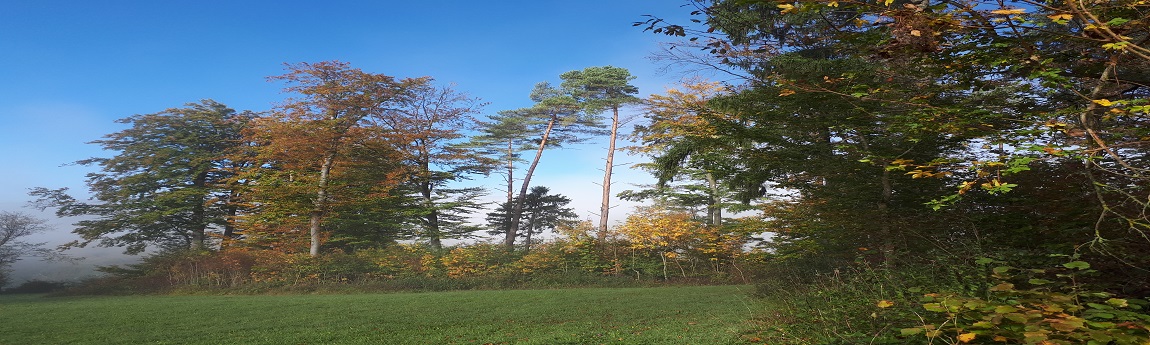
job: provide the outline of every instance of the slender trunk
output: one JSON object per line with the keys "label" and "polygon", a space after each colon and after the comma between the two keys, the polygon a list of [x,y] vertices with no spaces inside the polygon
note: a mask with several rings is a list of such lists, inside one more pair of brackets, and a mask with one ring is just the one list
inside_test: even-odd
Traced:
{"label": "slender trunk", "polygon": [[892,200],[893,191],[890,174],[890,170],[884,168],[888,162],[883,162],[883,169],[881,177],[882,193],[881,200],[878,205],[880,226],[878,235],[882,241],[881,250],[883,257],[883,264],[886,266],[892,266],[894,258],[894,246],[890,215],[889,206]]}
{"label": "slender trunk", "polygon": [[[508,140],[507,153],[507,177],[506,200],[506,205],[513,208],[514,198],[514,161],[515,163],[514,153],[513,140]],[[510,232],[511,221],[512,213],[510,208],[504,211],[506,212],[505,227],[504,232],[506,233]]]}
{"label": "slender trunk", "polygon": [[525,252],[530,252],[533,243],[532,238],[533,234],[536,230],[537,221],[534,213],[531,216],[530,222],[527,231],[525,238]]}
{"label": "slender trunk", "polygon": [[[220,250],[231,244],[232,240],[238,239],[237,229],[236,224],[238,215],[240,211],[240,189],[248,184],[245,182],[232,182],[227,185],[229,189],[224,204],[226,215],[223,232],[223,239]],[[238,170],[243,165],[231,166],[232,171]]]}
{"label": "slender trunk", "polygon": [[426,226],[425,235],[429,240],[429,246],[433,249],[437,251],[442,248],[442,244],[440,228],[438,220],[438,211],[435,207],[432,197],[433,190],[429,182],[424,182],[422,188],[422,192],[424,207],[427,208],[427,213],[425,217]]}
{"label": "slender trunk", "polygon": [[328,190],[327,190],[330,171],[334,165],[335,157],[335,153],[330,153],[325,156],[320,169],[320,177],[317,186],[317,196],[314,202],[314,208],[310,215],[309,227],[310,239],[310,247],[309,252],[310,256],[315,257],[319,255],[320,237],[320,225],[328,203]]}
{"label": "slender trunk", "polygon": [[660,250],[658,252],[661,258],[662,262],[662,271],[664,278],[665,281],[670,279],[669,278],[667,270],[667,259],[665,253]]}
{"label": "slender trunk", "polygon": [[238,214],[238,208],[232,204],[230,200],[234,200],[235,196],[233,194],[228,196],[228,206],[226,206],[227,218],[224,224],[223,235],[222,241],[220,245],[220,249],[225,249],[230,243],[230,242],[236,238],[236,228],[234,224],[235,219]]}
{"label": "slender trunk", "polygon": [[602,187],[602,198],[600,210],[600,216],[598,236],[598,240],[600,244],[605,243],[607,234],[609,216],[611,193],[611,185],[613,165],[613,157],[615,150],[619,121],[618,107],[613,108],[612,124],[608,150],[606,160],[605,170]]}
{"label": "slender trunk", "polygon": [[717,182],[714,176],[711,172],[707,172],[706,175],[709,190],[708,213],[710,219],[711,225],[717,228],[722,225],[722,217],[720,204],[720,193]]}
{"label": "slender trunk", "polygon": [[192,220],[193,224],[191,249],[200,250],[206,249],[206,233],[208,225],[205,208],[206,188],[207,172],[202,172],[196,176],[193,182],[194,188],[198,188],[204,193],[197,198],[197,202],[192,211]]}
{"label": "slender trunk", "polygon": [[438,210],[436,209],[433,197],[434,191],[434,184],[431,180],[431,169],[429,159],[428,161],[429,153],[422,149],[421,156],[423,157],[420,168],[422,169],[421,173],[425,176],[419,181],[423,205],[426,211],[424,218],[425,224],[425,231],[424,235],[429,241],[429,246],[433,249],[437,251],[442,248],[442,234],[438,220]]}
{"label": "slender trunk", "polygon": [[514,242],[516,238],[522,212],[523,206],[532,175],[539,162],[548,140],[550,133],[558,119],[558,115],[552,115],[542,136],[535,156],[531,164],[525,174],[523,182],[521,186],[518,199],[513,204],[511,224],[506,234],[504,241],[504,245],[509,251],[514,249]]}
{"label": "slender trunk", "polygon": [[223,236],[225,240],[232,240],[236,235],[235,219],[239,212],[239,208],[236,203],[238,198],[238,193],[234,188],[229,191],[226,201],[225,199],[226,221],[224,227]]}
{"label": "slender trunk", "polygon": [[[889,267],[894,264],[895,247],[891,222],[892,224],[891,214],[889,209],[893,198],[893,189],[891,179],[891,172],[887,167],[891,162],[884,159],[879,162],[879,167],[882,171],[880,177],[881,193],[879,202],[877,203],[878,217],[878,233],[874,235],[878,237],[883,266]],[[868,152],[872,152],[866,136],[860,133],[858,136],[859,141],[864,151]]]}

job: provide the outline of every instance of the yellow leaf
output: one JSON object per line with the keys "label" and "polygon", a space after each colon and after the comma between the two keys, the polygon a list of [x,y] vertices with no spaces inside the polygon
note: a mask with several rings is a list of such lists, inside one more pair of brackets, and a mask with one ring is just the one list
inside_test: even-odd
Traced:
{"label": "yellow leaf", "polygon": [[881,301],[877,302],[876,306],[880,308],[888,308],[894,305],[895,304],[891,301],[887,300],[879,300]]}
{"label": "yellow leaf", "polygon": [[1057,14],[1049,15],[1048,18],[1055,21],[1065,20],[1069,20],[1073,18],[1073,14],[1063,13],[1059,13],[1061,14]]}
{"label": "yellow leaf", "polygon": [[779,96],[783,97],[795,94],[796,92],[793,90],[787,89],[783,89],[779,94]]}
{"label": "yellow leaf", "polygon": [[967,343],[975,339],[977,334],[973,333],[965,333],[963,334],[958,335],[957,339],[961,342],[963,343]]}
{"label": "yellow leaf", "polygon": [[1026,12],[1026,9],[1020,8],[1016,8],[1012,9],[1002,9],[991,11],[992,14],[1005,15],[1007,15],[1022,14]]}
{"label": "yellow leaf", "polygon": [[833,7],[838,7],[839,5],[840,4],[836,1],[833,0],[828,3],[828,6]]}
{"label": "yellow leaf", "polygon": [[1102,106],[1108,107],[1113,105],[1113,102],[1108,100],[1109,99],[1099,99],[1097,100],[1093,100],[1092,102]]}
{"label": "yellow leaf", "polygon": [[884,5],[886,6],[890,6],[894,1],[895,0],[885,0],[885,1]]}
{"label": "yellow leaf", "polygon": [[794,5],[790,4],[779,4],[775,7],[782,9],[781,13],[788,13],[794,11],[795,9]]}
{"label": "yellow leaf", "polygon": [[911,30],[910,33],[910,35],[918,37],[919,36],[921,36],[921,31],[919,30]]}

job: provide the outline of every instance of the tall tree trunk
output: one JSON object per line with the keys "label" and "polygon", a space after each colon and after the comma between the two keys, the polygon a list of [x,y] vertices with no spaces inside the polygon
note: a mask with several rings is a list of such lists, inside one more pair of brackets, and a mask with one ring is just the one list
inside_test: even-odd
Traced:
{"label": "tall tree trunk", "polygon": [[558,115],[552,115],[542,136],[535,156],[531,164],[525,174],[523,182],[520,189],[518,200],[515,201],[512,213],[511,225],[506,234],[504,241],[504,245],[508,251],[514,250],[514,242],[516,238],[525,199],[533,173],[539,162],[544,149],[548,141],[549,135],[558,119]]}
{"label": "tall tree trunk", "polygon": [[427,158],[431,155],[425,150],[421,150],[421,173],[425,175],[419,182],[420,186],[423,205],[427,212],[424,218],[425,225],[424,232],[424,236],[428,238],[430,247],[437,251],[442,248],[442,235],[438,220],[438,211],[435,207],[433,196],[434,190],[434,181],[432,181],[430,162]]}
{"label": "tall tree trunk", "polygon": [[229,198],[228,204],[225,208],[227,216],[223,231],[223,240],[220,247],[223,249],[228,245],[230,241],[236,238],[236,229],[234,221],[238,213],[238,208],[232,204],[230,200],[234,200],[234,195],[229,195],[228,200]]}
{"label": "tall tree trunk", "polygon": [[881,250],[883,257],[883,264],[890,267],[894,262],[894,243],[889,208],[892,201],[893,191],[890,174],[890,170],[885,168],[890,163],[884,161],[882,165],[882,171],[881,180],[882,192],[881,199],[878,205],[879,215],[879,234],[881,245]]}
{"label": "tall tree trunk", "polygon": [[438,220],[438,211],[434,207],[434,203],[432,197],[433,190],[429,183],[425,182],[422,188],[423,204],[428,210],[424,220],[425,222],[425,235],[429,240],[429,246],[433,249],[437,251],[442,248],[442,235]]}
{"label": "tall tree trunk", "polygon": [[536,229],[537,221],[536,217],[537,215],[533,213],[531,216],[530,222],[527,231],[525,238],[525,252],[530,252],[533,243],[532,240],[532,236]]}
{"label": "tall tree trunk", "polygon": [[610,207],[611,191],[611,185],[613,165],[613,157],[615,150],[619,121],[618,106],[612,108],[613,112],[610,138],[602,187],[602,198],[600,210],[600,217],[598,235],[598,240],[600,244],[605,243],[607,234]]}
{"label": "tall tree trunk", "polygon": [[[224,202],[225,209],[227,218],[224,224],[223,235],[223,239],[220,249],[224,249],[229,243],[232,240],[238,239],[236,223],[236,219],[240,211],[240,207],[238,206],[240,195],[239,191],[240,187],[235,185],[228,184],[228,193]],[[247,182],[239,182],[240,186],[246,186]]]}
{"label": "tall tree trunk", "polygon": [[[514,197],[514,164],[515,160],[514,155],[514,140],[508,140],[507,155],[507,177],[506,200],[506,205],[513,207]],[[505,233],[510,232],[512,214],[511,209],[508,209],[505,216],[506,218],[504,231]]]}
{"label": "tall tree trunk", "polygon": [[192,238],[191,249],[200,250],[206,249],[206,235],[208,224],[206,217],[205,200],[207,188],[206,184],[208,172],[200,172],[194,179],[193,184],[194,188],[198,188],[202,194],[198,198],[198,202],[193,207],[192,213],[193,223],[195,228],[191,229],[192,233]]}
{"label": "tall tree trunk", "polygon": [[[895,248],[893,235],[891,213],[889,208],[893,198],[893,189],[891,179],[891,172],[887,167],[891,162],[883,158],[879,163],[879,167],[882,171],[880,177],[881,193],[880,198],[877,204],[878,216],[878,231],[877,235],[882,257],[882,264],[888,267],[894,265]],[[859,133],[858,138],[865,152],[872,152],[868,140],[865,135]]]}
{"label": "tall tree trunk", "polygon": [[320,169],[320,176],[317,187],[317,196],[313,204],[314,208],[310,215],[309,227],[310,239],[310,245],[309,254],[313,257],[317,257],[319,253],[320,241],[321,222],[328,203],[328,191],[329,175],[331,170],[334,165],[335,153],[329,153],[325,157]]}
{"label": "tall tree trunk", "polygon": [[713,174],[709,170],[706,174],[709,190],[708,213],[710,219],[711,225],[717,228],[722,225],[722,216],[720,204],[720,193],[717,182]]}

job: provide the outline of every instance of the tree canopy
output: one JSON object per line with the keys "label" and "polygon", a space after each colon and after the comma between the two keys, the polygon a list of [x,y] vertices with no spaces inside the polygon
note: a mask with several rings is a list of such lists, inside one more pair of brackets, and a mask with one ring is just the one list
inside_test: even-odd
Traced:
{"label": "tree canopy", "polygon": [[135,115],[117,121],[132,126],[91,143],[118,154],[109,158],[92,158],[79,161],[75,164],[99,166],[101,171],[87,175],[87,184],[93,200],[87,201],[77,199],[67,193],[67,189],[33,188],[30,194],[37,197],[36,206],[42,208],[55,208],[59,217],[86,216],[92,217],[78,221],[73,232],[82,238],[68,245],[84,246],[96,241],[101,246],[124,247],[128,253],[139,253],[154,245],[163,248],[205,248],[211,231],[225,229],[234,212],[229,206],[234,196],[234,187],[227,182],[233,175],[233,168],[244,163],[226,156],[242,145],[241,132],[257,114],[250,112],[238,112],[211,99],[151,114]]}

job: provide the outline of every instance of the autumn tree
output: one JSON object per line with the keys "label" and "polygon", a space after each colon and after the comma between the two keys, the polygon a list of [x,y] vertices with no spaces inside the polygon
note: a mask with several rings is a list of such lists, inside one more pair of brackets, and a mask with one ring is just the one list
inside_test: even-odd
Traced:
{"label": "autumn tree", "polygon": [[140,253],[152,244],[168,249],[185,248],[207,248],[210,229],[226,229],[233,210],[229,205],[235,191],[225,183],[232,175],[231,168],[239,163],[227,156],[241,145],[241,131],[255,115],[249,112],[238,112],[214,101],[206,100],[157,113],[132,116],[116,121],[131,127],[91,142],[117,154],[110,158],[89,158],[75,163],[98,166],[101,171],[88,174],[87,181],[92,201],[79,200],[68,194],[66,189],[33,188],[30,194],[38,198],[34,204],[40,208],[55,208],[59,217],[83,217],[72,231],[82,238],[67,245],[82,247],[94,242],[101,246],[125,247],[127,253]]}
{"label": "autumn tree", "polygon": [[601,242],[606,240],[611,198],[612,172],[615,165],[614,156],[620,123],[619,112],[620,108],[628,104],[639,103],[640,99],[633,95],[638,94],[638,89],[629,83],[636,78],[631,75],[627,69],[610,66],[590,67],[583,70],[563,73],[560,77],[563,81],[559,86],[573,97],[587,114],[596,115],[606,111],[611,111],[610,131],[602,187],[602,196],[599,217],[599,233],[598,238]]}
{"label": "autumn tree", "polygon": [[706,104],[711,100],[730,91],[719,82],[684,82],[680,88],[669,88],[665,94],[651,95],[644,103],[642,107],[646,123],[636,125],[631,137],[638,145],[624,148],[631,152],[651,157],[652,161],[635,165],[654,174],[659,182],[647,189],[636,191],[625,191],[619,195],[622,199],[643,200],[654,199],[689,209],[702,208],[710,225],[719,226],[723,223],[723,209],[741,211],[746,209],[735,194],[719,178],[737,165],[729,157],[732,148],[746,141],[725,141],[717,136],[719,122],[730,120],[732,115],[723,113]]}
{"label": "autumn tree", "polygon": [[673,211],[657,207],[644,207],[636,210],[618,229],[619,233],[629,242],[632,249],[641,250],[653,250],[655,254],[659,256],[662,263],[662,271],[664,279],[668,279],[668,259],[675,259],[686,251],[701,245],[706,232],[709,231],[708,227],[694,218],[693,214],[687,212]]}
{"label": "autumn tree", "polygon": [[[571,200],[565,196],[558,194],[550,194],[550,189],[543,186],[536,186],[531,188],[524,201],[520,219],[518,232],[524,239],[524,247],[529,251],[534,243],[533,236],[549,230],[553,230],[560,226],[568,225],[574,222],[578,217],[571,208],[567,207]],[[487,214],[487,220],[492,229],[494,234],[502,234],[509,225],[514,203],[504,202],[500,204],[496,210]]]}
{"label": "autumn tree", "polygon": [[483,207],[476,199],[483,194],[482,188],[455,188],[450,184],[465,180],[471,175],[488,172],[490,164],[477,148],[463,143],[464,132],[475,126],[473,116],[479,112],[483,104],[478,100],[447,86],[436,86],[430,83],[412,86],[409,96],[395,109],[372,120],[390,133],[392,143],[402,157],[403,167],[407,172],[404,187],[414,198],[407,203],[405,212],[412,214],[413,222],[418,229],[414,237],[425,240],[434,248],[442,248],[442,239],[465,237],[480,228],[466,223],[466,215]]}
{"label": "autumn tree", "polygon": [[309,254],[316,257],[324,240],[333,234],[324,228],[342,216],[353,217],[388,210],[379,204],[393,199],[393,192],[403,180],[403,172],[397,164],[405,158],[393,145],[405,133],[394,133],[377,123],[411,99],[412,88],[428,83],[426,78],[398,80],[389,76],[364,72],[342,61],[288,64],[287,73],[269,79],[286,83],[285,91],[294,94],[268,116],[257,119],[246,133],[247,140],[252,143],[252,159],[257,163],[238,178],[250,184],[246,202],[253,212],[243,220],[257,232],[252,239],[290,244],[299,242],[297,232],[306,231]]}
{"label": "autumn tree", "polygon": [[[885,219],[872,225],[884,256],[891,255],[926,229],[937,229],[939,239],[1009,230],[988,222],[973,231],[950,224],[931,224],[931,214],[915,207],[922,197],[933,195],[935,209],[966,200],[984,203],[970,206],[979,212],[993,210],[1014,198],[1001,197],[1018,188],[1024,172],[1043,166],[1044,171],[1067,171],[1049,166],[1088,166],[1080,178],[1094,181],[1096,202],[1080,205],[1102,216],[1081,224],[1103,252],[1146,252],[1109,239],[1147,233],[1145,214],[1125,206],[1145,204],[1134,200],[1145,196],[1144,109],[1146,94],[1144,48],[1148,33],[1145,16],[1137,1],[1089,4],[1070,2],[1001,2],[973,0],[941,3],[918,2],[802,1],[787,3],[760,1],[695,1],[700,27],[670,25],[655,18],[638,25],[670,35],[688,36],[716,61],[746,77],[747,90],[714,102],[739,115],[719,136],[753,141],[751,149],[731,153],[734,160],[751,163],[750,168],[728,175],[728,180],[781,182],[797,189],[803,199],[786,207],[805,215],[796,219],[838,219],[842,221],[805,238],[823,240],[839,237],[840,246],[860,239],[850,233],[851,219]],[[828,218],[826,212],[867,208],[849,217]],[[826,221],[794,223],[808,229],[828,225]]]}

